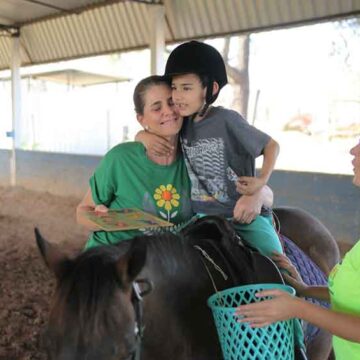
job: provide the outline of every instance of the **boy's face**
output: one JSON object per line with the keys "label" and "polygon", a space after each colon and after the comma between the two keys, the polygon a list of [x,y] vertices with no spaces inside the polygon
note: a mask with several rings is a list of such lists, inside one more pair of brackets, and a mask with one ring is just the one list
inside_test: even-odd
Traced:
{"label": "boy's face", "polygon": [[200,111],[205,103],[206,91],[201,82],[199,77],[195,74],[185,74],[183,75],[178,75],[173,77],[172,82],[172,97],[175,105],[177,109],[181,116],[190,116]]}

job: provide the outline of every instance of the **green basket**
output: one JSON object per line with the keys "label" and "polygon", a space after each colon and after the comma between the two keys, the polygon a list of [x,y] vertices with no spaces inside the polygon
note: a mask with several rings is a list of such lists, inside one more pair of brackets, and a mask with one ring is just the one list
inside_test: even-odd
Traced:
{"label": "green basket", "polygon": [[295,296],[295,290],[289,286],[277,284],[257,284],[253,285],[241,286],[221,291],[210,296],[208,300],[208,305],[212,310],[223,354],[225,360],[294,360],[294,327],[293,320],[281,321],[262,328],[251,328],[248,323],[241,323],[237,321],[238,317],[234,314],[237,306],[262,301],[261,299],[256,297],[255,294],[260,291],[274,288],[286,291]]}

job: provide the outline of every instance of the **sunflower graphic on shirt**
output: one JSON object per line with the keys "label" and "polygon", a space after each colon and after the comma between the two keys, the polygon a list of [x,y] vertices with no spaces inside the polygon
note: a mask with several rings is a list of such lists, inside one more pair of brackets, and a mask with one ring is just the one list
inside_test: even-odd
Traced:
{"label": "sunflower graphic on shirt", "polygon": [[172,219],[178,214],[178,210],[175,208],[178,208],[180,204],[179,199],[180,201],[180,196],[177,192],[176,188],[171,184],[161,185],[157,188],[155,190],[153,197],[156,201],[156,204],[159,209],[160,216],[169,221]]}

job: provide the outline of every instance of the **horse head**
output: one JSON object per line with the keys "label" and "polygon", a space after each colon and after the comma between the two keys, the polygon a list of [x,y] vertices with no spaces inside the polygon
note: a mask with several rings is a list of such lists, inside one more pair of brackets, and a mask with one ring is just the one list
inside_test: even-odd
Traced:
{"label": "horse head", "polygon": [[135,278],[144,266],[146,258],[146,245],[142,239],[134,239],[119,246],[104,246],[88,250],[73,258],[69,257],[57,246],[45,240],[37,229],[35,229],[37,245],[48,268],[55,274],[57,281],[57,287],[50,312],[49,323],[42,339],[50,360],[125,360],[132,359],[136,348],[136,317],[132,301],[133,289],[132,285]]}

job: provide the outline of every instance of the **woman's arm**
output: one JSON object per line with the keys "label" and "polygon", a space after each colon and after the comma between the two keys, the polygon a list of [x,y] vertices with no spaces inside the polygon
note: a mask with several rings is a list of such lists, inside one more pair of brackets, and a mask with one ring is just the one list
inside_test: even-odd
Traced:
{"label": "woman's arm", "polygon": [[299,308],[299,315],[298,317],[313,324],[318,327],[324,329],[328,331],[334,335],[350,341],[360,342],[360,316],[347,314],[327,309],[317,305],[301,300],[305,302],[305,304]]}
{"label": "woman's arm", "polygon": [[91,212],[96,211],[103,212],[107,212],[108,209],[103,205],[100,205],[96,206],[92,197],[91,190],[89,187],[84,197],[79,204],[76,209],[76,219],[78,224],[82,225],[88,229],[88,230],[95,231],[101,230],[101,228],[97,225],[90,221],[85,215],[86,212]]}
{"label": "woman's arm", "polygon": [[283,274],[286,283],[293,287],[296,291],[298,296],[309,297],[330,302],[330,296],[329,291],[327,286],[310,286],[305,283],[302,279],[299,273],[296,268],[290,260],[286,255],[280,253],[274,252],[272,258],[275,262],[279,268],[286,270]]}
{"label": "woman's arm", "polygon": [[316,299],[325,301],[330,302],[330,297],[329,290],[327,286],[308,286],[300,292],[298,294],[303,297],[308,297]]}
{"label": "woman's arm", "polygon": [[300,318],[328,331],[332,334],[350,341],[360,342],[360,316],[346,314],[330,310],[308,302],[304,300],[290,295],[280,290],[266,290],[257,294],[258,297],[269,296],[273,297],[272,299],[238,307],[236,314],[244,316],[239,322],[248,322],[254,327],[260,327],[268,325],[276,321],[286,320],[292,318]]}

